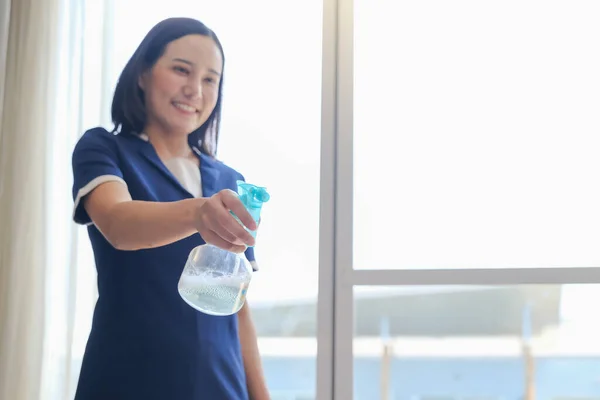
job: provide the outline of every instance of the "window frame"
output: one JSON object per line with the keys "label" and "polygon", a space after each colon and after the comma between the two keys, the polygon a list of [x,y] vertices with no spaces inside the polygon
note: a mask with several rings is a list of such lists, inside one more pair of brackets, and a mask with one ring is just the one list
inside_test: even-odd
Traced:
{"label": "window frame", "polygon": [[509,285],[532,284],[600,284],[600,267],[523,268],[392,270],[371,269],[367,270],[354,270],[353,263],[353,99],[354,0],[324,0],[323,41],[322,141],[321,156],[321,190],[320,253],[318,309],[317,399],[350,400],[354,399],[353,370],[353,341],[354,305],[353,290],[355,286],[434,285]]}

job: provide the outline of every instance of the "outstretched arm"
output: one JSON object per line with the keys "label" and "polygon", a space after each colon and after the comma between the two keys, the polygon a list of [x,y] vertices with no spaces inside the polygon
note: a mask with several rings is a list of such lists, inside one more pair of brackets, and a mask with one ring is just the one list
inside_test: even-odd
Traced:
{"label": "outstretched arm", "polygon": [[158,202],[134,201],[123,183],[116,181],[102,183],[83,199],[85,208],[91,219],[107,240],[116,248],[123,250],[134,250],[157,247],[169,244],[199,232],[207,242],[230,251],[241,252],[249,245],[254,245],[254,238],[230,215],[229,210],[235,212],[243,223],[251,229],[257,228],[255,223],[233,191],[224,190],[209,198],[189,199],[172,202]]}

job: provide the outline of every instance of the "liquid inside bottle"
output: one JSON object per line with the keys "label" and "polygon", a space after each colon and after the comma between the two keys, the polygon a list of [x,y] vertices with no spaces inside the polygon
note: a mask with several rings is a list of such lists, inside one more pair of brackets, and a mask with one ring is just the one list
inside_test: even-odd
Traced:
{"label": "liquid inside bottle", "polygon": [[199,275],[182,275],[178,288],[180,294],[184,301],[197,310],[210,315],[221,316],[230,315],[239,311],[244,304],[248,287],[250,282],[250,275],[234,275],[225,276],[218,271],[208,270]]}

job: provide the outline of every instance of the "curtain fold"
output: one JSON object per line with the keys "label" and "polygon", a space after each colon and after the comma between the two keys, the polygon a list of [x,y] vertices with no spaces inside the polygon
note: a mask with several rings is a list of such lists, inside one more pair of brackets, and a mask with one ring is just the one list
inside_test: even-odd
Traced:
{"label": "curtain fold", "polygon": [[95,269],[84,228],[75,226],[71,220],[71,152],[78,138],[86,128],[107,123],[112,85],[106,82],[113,77],[106,68],[112,47],[110,29],[112,0],[0,0],[0,400],[67,400],[73,398],[82,356],[90,325],[96,297]]}
{"label": "curtain fold", "polygon": [[107,83],[107,61],[112,50],[110,23],[111,0],[65,0],[65,5],[59,23],[61,27],[60,38],[61,47],[60,70],[57,80],[60,89],[56,99],[58,107],[50,153],[48,176],[49,185],[53,188],[47,212],[49,223],[53,230],[47,241],[49,247],[48,262],[46,269],[46,325],[42,382],[43,400],[72,399],[74,394],[97,295],[95,267],[86,230],[71,222],[72,208],[71,188],[72,184],[71,153],[77,140],[85,130],[98,125],[106,125],[108,108],[113,85]]}
{"label": "curtain fold", "polygon": [[37,1],[33,0],[3,2],[9,17],[5,51],[1,56],[4,63],[2,113],[0,133],[0,300],[0,399],[26,400],[39,398],[44,331],[46,243],[46,208],[48,188],[46,180],[48,137],[48,127],[53,125],[52,99],[55,95],[56,61],[58,0]]}

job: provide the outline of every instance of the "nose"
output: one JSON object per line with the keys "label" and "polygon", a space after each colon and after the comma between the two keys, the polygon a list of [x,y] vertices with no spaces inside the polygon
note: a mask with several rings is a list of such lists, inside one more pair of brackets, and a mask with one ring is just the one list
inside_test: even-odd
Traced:
{"label": "nose", "polygon": [[183,89],[183,94],[188,98],[193,99],[202,97],[202,85],[200,81],[193,79],[195,80],[189,80]]}

